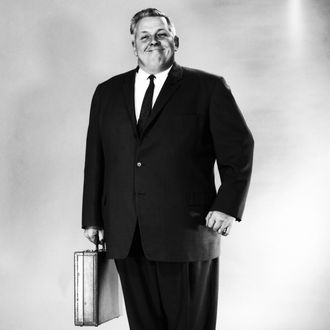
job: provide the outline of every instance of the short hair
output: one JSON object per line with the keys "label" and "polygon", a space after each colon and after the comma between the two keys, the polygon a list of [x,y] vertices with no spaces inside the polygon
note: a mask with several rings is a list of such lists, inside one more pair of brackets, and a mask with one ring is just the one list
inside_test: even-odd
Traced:
{"label": "short hair", "polygon": [[170,30],[174,35],[176,35],[176,31],[174,25],[172,21],[167,15],[155,8],[146,8],[136,13],[132,18],[130,24],[130,33],[132,36],[135,32],[136,26],[139,21],[143,18],[148,17],[164,17],[166,20]]}

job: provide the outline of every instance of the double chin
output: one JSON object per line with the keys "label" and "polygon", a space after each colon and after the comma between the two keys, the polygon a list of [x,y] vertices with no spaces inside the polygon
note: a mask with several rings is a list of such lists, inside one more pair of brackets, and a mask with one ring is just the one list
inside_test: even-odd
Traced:
{"label": "double chin", "polygon": [[160,66],[164,64],[165,62],[166,64],[166,58],[165,60],[164,56],[161,56],[157,54],[152,53],[153,55],[148,58],[146,62],[147,63],[148,63],[153,66],[156,65],[156,66],[158,65]]}
{"label": "double chin", "polygon": [[154,51],[152,52],[148,52],[149,56],[146,57],[142,59],[140,59],[140,61],[146,69],[149,69],[153,71],[152,73],[156,73],[166,69],[170,61],[170,59],[164,57],[163,54],[158,54]]}

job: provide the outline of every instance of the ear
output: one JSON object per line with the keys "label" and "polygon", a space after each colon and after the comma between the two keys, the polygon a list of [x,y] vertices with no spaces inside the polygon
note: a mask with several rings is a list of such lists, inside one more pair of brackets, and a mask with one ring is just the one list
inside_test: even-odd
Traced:
{"label": "ear", "polygon": [[136,49],[134,37],[133,37],[131,41],[131,42],[133,49],[135,55],[137,56],[137,50]]}
{"label": "ear", "polygon": [[174,39],[175,51],[177,51],[179,47],[179,37],[178,36],[174,36]]}

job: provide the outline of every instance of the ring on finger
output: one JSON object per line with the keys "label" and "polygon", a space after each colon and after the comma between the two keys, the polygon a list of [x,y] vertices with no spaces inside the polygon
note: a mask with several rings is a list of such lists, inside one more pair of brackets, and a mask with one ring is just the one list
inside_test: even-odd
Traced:
{"label": "ring on finger", "polygon": [[218,231],[218,233],[224,234],[228,233],[227,232],[228,227],[225,228],[221,230],[221,227]]}

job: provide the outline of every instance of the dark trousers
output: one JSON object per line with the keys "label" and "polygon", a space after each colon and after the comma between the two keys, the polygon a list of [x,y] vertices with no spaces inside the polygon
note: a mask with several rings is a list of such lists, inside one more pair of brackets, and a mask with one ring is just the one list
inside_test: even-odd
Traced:
{"label": "dark trousers", "polygon": [[129,324],[131,330],[216,330],[218,292],[219,258],[204,261],[186,262],[162,262],[149,260],[144,256],[139,232],[138,223],[128,258],[114,260],[120,277]]}

